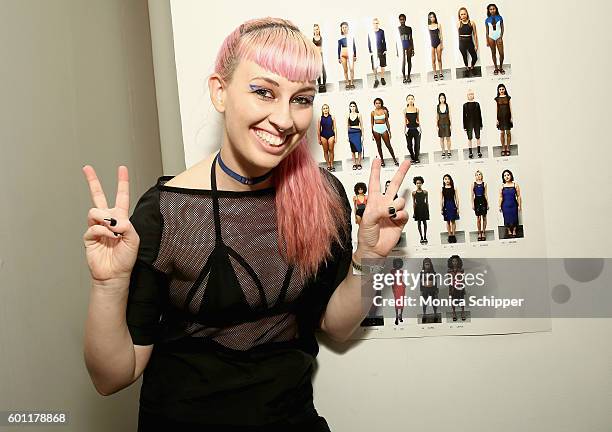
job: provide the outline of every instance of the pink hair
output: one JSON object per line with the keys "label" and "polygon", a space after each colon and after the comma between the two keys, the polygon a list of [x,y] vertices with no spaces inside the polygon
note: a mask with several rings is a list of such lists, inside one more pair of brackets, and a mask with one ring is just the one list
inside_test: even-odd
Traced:
{"label": "pink hair", "polygon": [[[287,262],[296,266],[302,279],[315,275],[320,264],[330,256],[332,243],[341,239],[341,235],[349,230],[344,222],[345,210],[342,198],[319,168],[308,150],[306,136],[299,144],[275,169],[273,181],[276,189],[275,200],[279,250],[284,251]],[[295,25],[289,21],[275,18],[264,18],[246,21],[226,37],[217,56],[215,70],[225,81],[229,82],[236,67],[240,60],[250,60],[269,71],[293,81],[313,81],[320,75],[322,66],[321,55],[313,43],[303,35]]]}

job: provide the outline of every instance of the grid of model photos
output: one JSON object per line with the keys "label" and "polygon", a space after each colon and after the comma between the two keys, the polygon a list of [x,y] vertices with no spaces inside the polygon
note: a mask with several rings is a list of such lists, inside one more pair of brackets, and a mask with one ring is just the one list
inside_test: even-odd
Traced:
{"label": "grid of model photos", "polygon": [[[369,31],[351,33],[351,22],[338,22],[338,34],[322,34],[320,24],[313,23],[313,41],[321,50],[324,66],[318,81],[319,91],[315,124],[318,147],[314,152],[321,166],[334,173],[342,182],[353,204],[354,226],[358,226],[367,207],[369,168],[374,157],[382,159],[381,180],[387,185],[401,160],[410,159],[412,166],[400,192],[406,199],[410,219],[397,246],[398,250],[412,250],[421,255],[447,253],[449,265],[461,262],[462,249],[476,244],[485,246],[496,243],[516,244],[523,236],[523,200],[519,148],[515,131],[512,99],[511,64],[505,61],[504,41],[506,28],[502,14],[496,4],[483,5],[487,17],[482,22],[473,20],[467,8],[458,5],[455,22],[441,22],[434,10],[422,18],[398,12],[396,22],[385,22],[379,17],[372,17]],[[425,45],[419,36],[428,35],[427,45],[430,62],[415,61],[415,50]],[[440,322],[444,310],[419,315],[419,322]],[[355,64],[366,57],[370,71],[363,76],[355,74]],[[465,310],[458,315],[454,309],[447,311],[449,322],[466,319]],[[329,83],[327,70],[332,67],[339,68],[339,81]],[[364,325],[382,325],[381,317],[375,314],[364,321]],[[452,298],[461,297],[461,289],[445,287]],[[428,296],[438,295],[439,287],[424,289]],[[455,68],[448,68],[442,59],[454,59]],[[323,47],[328,43],[334,47],[332,58]],[[396,313],[396,324],[402,324],[401,311]],[[452,55],[443,55],[443,50],[453,50]],[[365,54],[357,47],[368,46]],[[453,244],[452,250],[440,249]]]}

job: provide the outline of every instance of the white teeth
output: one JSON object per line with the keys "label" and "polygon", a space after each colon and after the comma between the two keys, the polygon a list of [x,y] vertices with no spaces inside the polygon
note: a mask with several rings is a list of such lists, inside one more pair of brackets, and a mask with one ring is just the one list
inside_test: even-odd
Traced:
{"label": "white teeth", "polygon": [[255,132],[259,138],[263,140],[267,143],[273,146],[279,146],[283,144],[285,140],[285,139],[275,135],[273,135],[265,131],[261,130],[257,129],[259,130],[255,130]]}

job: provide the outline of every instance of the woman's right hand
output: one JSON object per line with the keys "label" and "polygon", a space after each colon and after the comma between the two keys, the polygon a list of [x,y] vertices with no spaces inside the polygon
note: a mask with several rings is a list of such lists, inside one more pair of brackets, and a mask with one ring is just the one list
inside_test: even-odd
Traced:
{"label": "woman's right hand", "polygon": [[88,228],[83,237],[87,260],[93,282],[106,283],[114,280],[129,279],[136,260],[140,241],[138,234],[129,220],[129,180],[127,167],[121,165],[118,169],[118,183],[115,207],[109,209],[103,190],[93,167],[87,165],[83,167],[83,172],[87,180],[93,205],[88,214]]}

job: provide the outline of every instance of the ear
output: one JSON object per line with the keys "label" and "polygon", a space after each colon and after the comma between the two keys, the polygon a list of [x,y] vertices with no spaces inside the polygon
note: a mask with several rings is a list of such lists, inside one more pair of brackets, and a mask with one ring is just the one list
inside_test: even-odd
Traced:
{"label": "ear", "polygon": [[209,76],[208,81],[209,92],[212,104],[219,113],[223,113],[225,110],[226,84],[219,74],[215,73]]}

